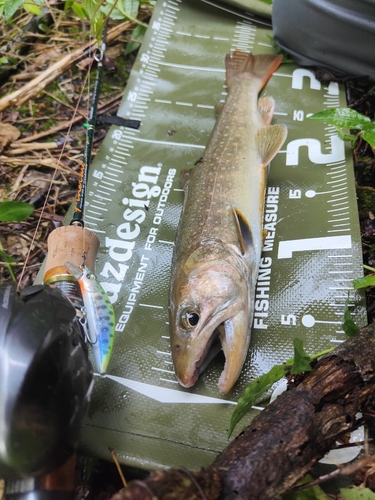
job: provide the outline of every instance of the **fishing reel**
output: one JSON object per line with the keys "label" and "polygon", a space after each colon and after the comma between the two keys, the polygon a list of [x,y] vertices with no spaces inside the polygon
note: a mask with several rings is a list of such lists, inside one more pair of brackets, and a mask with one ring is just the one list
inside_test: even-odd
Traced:
{"label": "fishing reel", "polygon": [[81,422],[87,408],[93,384],[93,371],[76,317],[76,311],[71,303],[58,288],[45,285],[32,286],[23,290],[19,294],[14,283],[2,283],[0,287],[0,478],[12,478],[34,476],[47,473],[63,464],[77,447]]}

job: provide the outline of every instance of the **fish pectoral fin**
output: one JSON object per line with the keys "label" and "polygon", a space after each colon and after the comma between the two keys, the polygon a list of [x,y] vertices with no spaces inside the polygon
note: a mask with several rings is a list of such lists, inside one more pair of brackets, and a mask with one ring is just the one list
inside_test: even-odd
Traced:
{"label": "fish pectoral fin", "polygon": [[180,173],[180,183],[182,188],[185,189],[190,179],[191,169],[182,169]]}
{"label": "fish pectoral fin", "polygon": [[265,126],[266,126],[270,125],[273,115],[275,106],[275,102],[273,98],[269,96],[266,96],[258,100],[258,108],[263,122]]}
{"label": "fish pectoral fin", "polygon": [[239,210],[232,206],[233,211],[238,232],[239,241],[242,254],[246,255],[253,246],[253,237],[251,229],[249,224],[247,220],[243,214]]}
{"label": "fish pectoral fin", "polygon": [[261,163],[263,166],[267,166],[275,156],[280,149],[284,142],[286,138],[287,134],[287,127],[284,125],[275,124],[277,125],[269,125],[260,129],[257,133],[255,139],[256,144]]}

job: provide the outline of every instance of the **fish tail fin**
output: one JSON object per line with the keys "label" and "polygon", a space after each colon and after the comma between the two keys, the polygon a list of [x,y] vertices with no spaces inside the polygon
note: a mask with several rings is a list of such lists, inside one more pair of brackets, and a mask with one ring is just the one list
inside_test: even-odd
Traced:
{"label": "fish tail fin", "polygon": [[259,84],[259,91],[265,86],[282,61],[282,55],[278,56],[266,54],[255,55],[237,50],[232,53],[226,55],[225,64],[226,62],[226,83],[229,89],[236,78],[241,75],[247,75],[258,80]]}

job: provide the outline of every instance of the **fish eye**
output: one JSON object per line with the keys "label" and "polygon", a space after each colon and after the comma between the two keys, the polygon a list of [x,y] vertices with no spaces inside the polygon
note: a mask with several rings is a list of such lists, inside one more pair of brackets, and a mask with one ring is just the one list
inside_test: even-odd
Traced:
{"label": "fish eye", "polygon": [[182,325],[185,329],[189,329],[193,328],[198,324],[199,320],[199,314],[194,310],[190,309],[185,311],[184,312],[181,317],[181,321]]}

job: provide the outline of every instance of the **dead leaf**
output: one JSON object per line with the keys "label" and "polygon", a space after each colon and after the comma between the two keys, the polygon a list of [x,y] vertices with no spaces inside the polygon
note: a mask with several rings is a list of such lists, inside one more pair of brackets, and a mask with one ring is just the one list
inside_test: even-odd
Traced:
{"label": "dead leaf", "polygon": [[20,135],[20,131],[17,128],[10,124],[6,123],[0,122],[0,152],[9,144],[14,141],[18,139]]}

